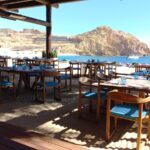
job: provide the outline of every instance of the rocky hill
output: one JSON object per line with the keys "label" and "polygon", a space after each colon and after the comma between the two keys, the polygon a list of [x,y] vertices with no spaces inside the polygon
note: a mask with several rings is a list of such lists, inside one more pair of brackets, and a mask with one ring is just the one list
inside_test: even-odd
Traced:
{"label": "rocky hill", "polygon": [[[73,53],[77,54],[94,55],[106,55],[110,56],[115,55],[129,55],[133,54],[138,55],[148,55],[150,54],[150,50],[146,44],[138,40],[137,38],[130,34],[121,31],[117,31],[110,28],[111,27],[102,26],[104,27],[99,27],[92,31],[77,35],[73,37],[59,36],[52,36],[52,47],[55,47],[59,52],[60,53]],[[28,50],[32,49],[41,51],[45,49],[45,33],[37,30],[29,29],[25,29],[22,31],[16,31],[9,29],[0,29],[0,47],[9,47],[15,50]]]}

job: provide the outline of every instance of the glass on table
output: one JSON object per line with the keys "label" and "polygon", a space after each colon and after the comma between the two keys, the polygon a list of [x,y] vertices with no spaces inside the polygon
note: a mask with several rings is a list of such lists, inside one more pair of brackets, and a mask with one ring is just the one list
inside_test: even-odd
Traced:
{"label": "glass on table", "polygon": [[126,77],[124,76],[122,76],[120,82],[121,85],[125,85],[126,83]]}
{"label": "glass on table", "polygon": [[13,70],[16,70],[16,64],[13,64],[12,67]]}
{"label": "glass on table", "polygon": [[136,71],[134,74],[134,79],[138,79],[138,73]]}
{"label": "glass on table", "polygon": [[21,66],[22,71],[23,70],[27,70],[28,68],[28,66],[24,64],[24,65]]}

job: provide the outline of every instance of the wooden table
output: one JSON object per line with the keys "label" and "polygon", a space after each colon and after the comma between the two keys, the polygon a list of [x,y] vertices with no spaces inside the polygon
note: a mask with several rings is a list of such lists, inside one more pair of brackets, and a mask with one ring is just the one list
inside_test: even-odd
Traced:
{"label": "wooden table", "polygon": [[59,60],[58,59],[50,58],[51,59],[45,58],[31,58],[33,59],[27,58],[14,58],[13,60],[13,64],[16,64],[17,66],[24,65],[34,66],[37,65],[35,66],[42,64],[47,65],[51,65],[52,67],[56,67],[56,65],[59,70]]}
{"label": "wooden table", "polygon": [[[22,85],[22,81],[24,84],[26,89],[30,89],[30,83],[29,76],[27,76],[31,73],[33,73],[39,75],[39,79],[41,75],[43,70],[38,66],[33,66],[35,67],[30,68],[26,66],[19,66],[15,68],[11,67],[0,67],[0,72],[5,72],[19,74],[19,78],[17,92],[18,94],[20,90]],[[50,70],[51,72],[55,70]],[[26,68],[23,68],[24,67]]]}
{"label": "wooden table", "polygon": [[[146,93],[150,92],[150,81],[145,79],[145,78],[140,77],[139,79],[134,79],[133,77],[129,76],[127,76],[126,79],[126,83],[124,84],[122,84],[122,80],[121,78],[113,79],[109,81],[104,82],[99,84],[98,82],[93,83],[92,85],[95,86],[100,86],[100,88],[105,88],[103,87],[107,88],[106,87],[111,90],[112,89],[118,89],[119,91],[123,91],[127,90],[131,91],[135,91],[139,92],[139,97],[143,97],[144,99],[145,93]],[[98,100],[97,106],[96,117],[97,121],[99,119],[100,107],[99,109],[101,99],[99,95],[97,102]]]}
{"label": "wooden table", "polygon": [[108,75],[110,71],[112,71],[116,72],[116,66],[117,64],[113,62],[107,62],[103,61],[105,62],[95,61],[70,61],[70,66],[74,69],[72,70],[77,70],[77,75],[80,76],[82,75],[85,76],[89,75],[87,76],[91,77],[96,75],[94,74],[96,74],[98,70],[103,71],[101,72],[105,75]]}
{"label": "wooden table", "polygon": [[134,79],[134,77],[130,76],[123,76],[126,78],[126,82],[127,83],[123,84],[121,78],[113,79],[112,80],[99,84],[103,87],[106,87],[114,89],[114,88],[120,90],[132,90],[142,92],[150,92],[150,81],[146,79],[143,77],[139,77],[139,79]]}

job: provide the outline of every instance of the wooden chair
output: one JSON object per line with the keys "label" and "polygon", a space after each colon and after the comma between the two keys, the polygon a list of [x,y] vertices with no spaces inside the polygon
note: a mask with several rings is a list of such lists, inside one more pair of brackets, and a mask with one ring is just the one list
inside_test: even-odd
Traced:
{"label": "wooden chair", "polygon": [[40,65],[40,61],[39,61],[35,59],[25,59],[25,63],[30,67],[32,68],[34,66],[39,66]]}
{"label": "wooden chair", "polygon": [[[35,59],[26,59],[26,63],[29,68],[32,69],[34,67],[40,66],[40,61],[39,61]],[[40,76],[38,72],[29,72],[27,75],[28,80],[29,84],[29,88],[30,87],[30,83],[32,77],[33,78],[35,79],[40,77],[38,76]],[[31,87],[31,89],[34,89],[35,85],[35,81],[34,81]]]}
{"label": "wooden chair", "polygon": [[[150,140],[150,115],[149,111],[144,109],[143,106],[146,103],[150,102],[150,97],[144,98],[139,98],[139,97],[124,93],[116,91],[113,91],[108,93],[107,110],[106,127],[106,140],[110,140],[110,139],[114,132],[113,131],[111,135],[110,132],[110,118],[111,116],[115,118],[115,130],[117,127],[117,118],[127,119],[128,120],[137,122],[138,126],[137,133],[137,150],[140,150],[141,137],[142,127],[142,120],[146,117],[148,116],[148,121],[149,125],[148,126],[148,130],[147,135],[148,133],[148,137]],[[111,102],[113,101],[122,102],[119,104],[115,104],[111,109]]]}
{"label": "wooden chair", "polygon": [[98,65],[96,69],[95,70],[95,78],[99,80],[100,81],[107,81],[111,79],[110,75],[108,75],[106,74],[105,65],[104,64],[102,65]]}
{"label": "wooden chair", "polygon": [[[41,83],[38,83],[38,79],[40,78],[36,78],[35,83],[35,99],[38,100],[37,98],[37,94],[38,86],[42,87],[43,89],[43,101],[41,102],[45,102],[46,92],[46,87],[53,87],[54,91],[54,99],[59,100],[61,100],[61,89],[60,91],[61,87],[60,78],[57,78],[57,80],[56,82],[56,77],[58,77],[60,76],[60,73],[57,71],[53,72],[55,71],[43,71],[41,75]],[[53,81],[46,81],[45,77],[46,78],[53,78]]]}
{"label": "wooden chair", "polygon": [[[70,61],[70,66],[72,69],[72,77],[80,77],[81,75],[81,66],[80,62],[74,61]],[[76,73],[77,74],[74,74],[74,70]]]}
{"label": "wooden chair", "polygon": [[26,64],[25,60],[20,58],[16,59],[13,59],[13,64],[15,64],[17,66],[21,66]]}
{"label": "wooden chair", "polygon": [[70,67],[66,67],[68,68],[59,69],[60,75],[58,78],[60,78],[62,84],[63,79],[65,83],[65,87],[67,90],[68,86],[67,80],[68,82],[69,80],[69,91],[73,90],[72,89],[72,68]]}
{"label": "wooden chair", "polygon": [[59,69],[59,59],[51,58],[50,59],[51,63],[51,67]]}
{"label": "wooden chair", "polygon": [[1,89],[4,88],[12,88],[13,90],[13,98],[15,101],[16,97],[16,91],[15,78],[15,73],[9,73],[9,80],[6,78],[1,77],[1,73],[0,72],[0,91],[3,91]]}
{"label": "wooden chair", "polygon": [[96,121],[98,121],[99,117],[100,110],[100,106],[101,100],[103,100],[107,99],[106,96],[106,91],[102,90],[100,86],[100,82],[95,81],[87,77],[80,77],[79,80],[79,98],[78,109],[79,115],[80,117],[83,105],[83,98],[87,98],[85,99],[89,100],[89,109],[91,112],[92,108],[92,102],[93,100],[96,101]]}
{"label": "wooden chair", "polygon": [[7,67],[7,60],[3,58],[0,58],[0,67]]}

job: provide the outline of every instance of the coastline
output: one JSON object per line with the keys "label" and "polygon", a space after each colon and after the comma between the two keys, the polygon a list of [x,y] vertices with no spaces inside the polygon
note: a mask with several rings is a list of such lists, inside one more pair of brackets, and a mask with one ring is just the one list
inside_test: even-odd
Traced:
{"label": "coastline", "polygon": [[71,56],[69,55],[74,56],[78,56],[78,54],[69,53],[65,54],[67,53],[63,54],[65,53],[61,53],[57,55],[60,56]]}

